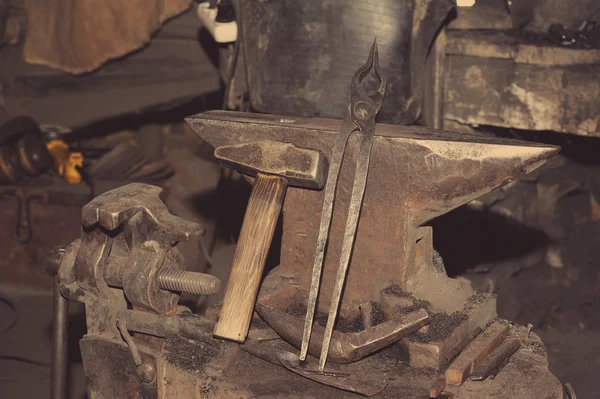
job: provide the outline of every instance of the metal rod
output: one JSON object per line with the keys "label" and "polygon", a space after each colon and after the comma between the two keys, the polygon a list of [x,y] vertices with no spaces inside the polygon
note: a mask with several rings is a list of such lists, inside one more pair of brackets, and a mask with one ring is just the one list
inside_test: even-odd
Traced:
{"label": "metal rod", "polygon": [[67,373],[68,359],[67,355],[68,347],[68,310],[69,304],[67,299],[63,297],[60,292],[58,278],[54,276],[53,305],[54,309],[52,350],[51,365],[51,399],[66,399],[67,395]]}
{"label": "metal rod", "polygon": [[191,339],[207,343],[212,341],[212,333],[208,332],[214,328],[214,322],[203,317],[184,311],[180,313],[179,308],[176,314],[168,316],[140,311],[128,310],[118,311],[117,320],[121,320],[126,323],[126,328],[130,331],[142,333],[159,337],[166,337],[178,335]]}
{"label": "metal rod", "polygon": [[374,128],[374,122],[373,126],[362,134],[360,150],[356,166],[355,179],[347,219],[340,260],[337,273],[326,327],[321,352],[319,363],[319,370],[324,370],[334,326],[336,319],[349,262],[352,251],[357,227],[366,185],[371,151],[373,142]]}
{"label": "metal rod", "polygon": [[137,366],[141,365],[143,362],[140,355],[134,340],[132,336],[128,333],[126,322],[124,319],[117,319],[117,326],[122,336],[130,350],[135,364]]}
{"label": "metal rod", "polygon": [[[155,276],[160,289],[176,292],[181,292],[199,295],[212,295],[220,292],[221,282],[217,277],[208,274],[190,271],[167,268],[161,268]],[[122,256],[118,256],[110,255],[107,260],[104,276],[106,281],[109,286],[123,288],[123,277],[125,270],[128,270],[129,264],[129,258]]]}
{"label": "metal rod", "polygon": [[332,217],[334,199],[341,166],[347,141],[355,126],[350,117],[350,109],[344,120],[335,141],[325,188],[324,199],[314,264],[305,320],[301,350],[299,358],[302,362],[306,359],[313,323],[316,304],[319,290],[325,246],[327,241]]}
{"label": "metal rod", "polygon": [[[355,172],[355,177],[342,249],[327,326],[322,349],[319,369],[323,370],[327,355],[347,269],[354,241],[355,234],[364,194],[375,125],[375,118],[385,97],[386,79],[379,72],[379,61],[376,41],[374,41],[367,62],[355,72],[351,82],[351,101],[334,145],[331,164],[325,190],[325,196],[310,290],[300,355],[300,361],[305,360],[309,344],[322,269],[324,251],[329,231],[337,182],[346,144],[350,134],[358,129],[361,137],[361,145]],[[372,95],[367,94],[361,87],[361,83],[371,71],[379,79],[380,83],[379,89]]]}

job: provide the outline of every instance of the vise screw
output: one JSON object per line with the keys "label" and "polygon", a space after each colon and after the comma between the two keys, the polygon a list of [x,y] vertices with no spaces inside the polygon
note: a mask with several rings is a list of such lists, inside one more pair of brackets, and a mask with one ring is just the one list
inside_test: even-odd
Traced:
{"label": "vise screw", "polygon": [[65,398],[66,391],[67,298],[85,303],[87,333],[80,342],[85,373],[89,380],[90,392],[104,390],[97,385],[103,382],[96,379],[94,370],[86,365],[94,364],[100,347],[108,345],[112,348],[124,348],[130,355],[127,364],[136,383],[152,383],[155,379],[155,351],[143,340],[134,340],[129,330],[155,337],[182,335],[201,340],[204,335],[206,320],[177,305],[181,293],[205,295],[216,294],[220,289],[220,280],[208,274],[186,271],[184,258],[176,247],[177,243],[203,233],[201,225],[172,215],[160,198],[163,189],[151,185],[135,183],[102,194],[82,208],[82,236],[67,247],[54,251],[48,259],[46,266],[49,273],[56,276],[55,289],[55,316],[53,340],[52,398]]}

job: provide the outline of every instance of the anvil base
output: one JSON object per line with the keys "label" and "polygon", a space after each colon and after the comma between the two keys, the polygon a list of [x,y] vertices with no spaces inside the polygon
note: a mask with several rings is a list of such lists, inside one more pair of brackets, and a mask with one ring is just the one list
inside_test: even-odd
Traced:
{"label": "anvil base", "polygon": [[[489,323],[497,317],[495,296],[492,294],[476,292],[467,287],[461,287],[465,291],[466,299],[457,303],[447,312],[440,311],[429,302],[420,300],[403,292],[397,286],[382,291],[380,301],[372,304],[380,309],[381,318],[402,320],[402,315],[407,309],[414,310],[420,308],[426,309],[431,317],[430,325],[402,340],[400,344],[408,354],[410,366],[414,368],[431,368],[439,371],[475,337]],[[284,275],[280,268],[275,268],[264,280],[259,294],[257,311],[266,322],[282,337],[294,335],[292,342],[300,342],[303,332],[302,327],[305,315],[305,305],[307,293],[296,284],[294,277]],[[269,308],[290,316],[285,319],[276,314],[270,315],[264,314]],[[346,325],[361,324],[356,320],[343,320]],[[444,277],[448,281],[443,287],[445,288],[458,281]],[[291,326],[290,318],[296,319]]]}

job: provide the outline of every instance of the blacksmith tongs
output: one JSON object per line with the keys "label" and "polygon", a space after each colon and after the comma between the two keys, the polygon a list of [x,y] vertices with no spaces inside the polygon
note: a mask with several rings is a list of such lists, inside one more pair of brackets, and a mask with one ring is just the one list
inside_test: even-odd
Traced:
{"label": "blacksmith tongs", "polygon": [[[357,161],[353,187],[338,269],[320,357],[319,370],[323,370],[325,365],[350,257],[352,250],[366,184],[375,126],[375,118],[384,100],[386,85],[386,79],[379,73],[379,62],[377,45],[374,41],[367,62],[355,72],[351,82],[351,101],[335,142],[332,154],[328,176],[325,188],[324,201],[308,302],[300,356],[300,360],[305,360],[308,348],[320,282],[325,247],[329,232],[338,177],[344,154],[347,141],[351,133],[357,131],[360,136],[360,148]],[[371,71],[380,83],[378,88],[371,96],[360,86]]]}

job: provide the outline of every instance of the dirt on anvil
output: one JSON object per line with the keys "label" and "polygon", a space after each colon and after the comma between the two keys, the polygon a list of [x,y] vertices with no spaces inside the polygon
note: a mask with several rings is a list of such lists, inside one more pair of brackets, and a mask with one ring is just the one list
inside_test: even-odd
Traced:
{"label": "dirt on anvil", "polygon": [[402,290],[398,284],[393,284],[381,290],[383,291],[381,292],[385,294],[390,294],[401,297],[412,297],[410,294]]}
{"label": "dirt on anvil", "polygon": [[383,289],[382,293],[399,297],[410,298],[413,302],[412,306],[396,309],[402,314],[410,313],[422,308],[428,310],[431,308],[431,304],[427,301],[418,299],[411,294],[402,290],[396,283],[390,286]]}
{"label": "dirt on anvil", "polygon": [[468,302],[470,304],[479,304],[488,299],[490,294],[489,293],[477,292],[477,290],[474,294],[469,297]]}
{"label": "dirt on anvil", "polygon": [[400,363],[409,361],[409,356],[407,352],[398,344],[394,344],[387,347],[379,353],[378,357],[379,356],[386,361],[400,364]]}
{"label": "dirt on anvil", "polygon": [[[416,299],[413,295],[400,289],[398,285],[394,284],[381,291],[385,294],[401,297],[410,298],[413,303],[411,306],[396,309],[398,315],[406,314],[421,309],[426,309],[430,314],[431,319],[428,332],[426,333],[417,332],[412,335],[417,341],[422,342],[440,341],[449,336],[459,324],[467,318],[466,314],[460,312],[456,312],[452,314],[436,313],[431,312],[431,305],[428,301]],[[358,316],[352,320],[339,319],[335,330],[342,332],[353,332],[362,331],[364,327],[361,317]],[[377,325],[387,320],[387,317],[383,311],[379,303],[373,302],[373,324]],[[285,310],[291,315],[304,317],[306,313],[306,305],[299,303],[294,303]],[[315,319],[317,324],[323,327],[327,324],[328,313],[316,312]],[[485,294],[476,293],[469,298],[469,302],[475,304],[480,302],[485,298]]]}
{"label": "dirt on anvil", "polygon": [[380,324],[388,320],[388,319],[381,307],[381,305],[377,302],[372,302],[372,320],[373,326],[379,325]]}
{"label": "dirt on anvil", "polygon": [[[419,309],[426,309],[430,315],[430,321],[429,328],[427,333],[417,332],[410,336],[420,342],[425,342],[440,341],[448,337],[460,323],[464,321],[468,316],[462,312],[455,312],[451,314],[441,313],[433,313],[431,310],[431,304],[425,300],[419,300],[409,293],[402,290],[398,285],[395,284],[385,288],[382,292],[389,295],[394,295],[399,297],[410,298],[413,302],[412,306],[397,309],[400,315],[415,311]],[[486,299],[486,294],[476,292],[467,300],[471,304],[477,304]]]}
{"label": "dirt on anvil", "polygon": [[[440,341],[448,337],[460,323],[467,319],[468,316],[462,312],[455,312],[451,314],[441,313],[430,313],[430,322],[428,332],[424,333],[417,331],[411,337],[420,342],[425,342]],[[468,300],[468,304],[476,304],[480,303],[487,298],[486,294],[475,292]],[[429,302],[425,301],[418,301],[422,307],[428,309]]]}

